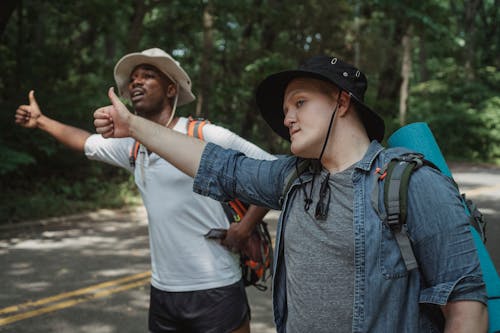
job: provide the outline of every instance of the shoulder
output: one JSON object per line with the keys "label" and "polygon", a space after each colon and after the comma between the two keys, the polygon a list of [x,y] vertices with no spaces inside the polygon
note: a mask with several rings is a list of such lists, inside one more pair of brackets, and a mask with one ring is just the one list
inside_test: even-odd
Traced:
{"label": "shoulder", "polygon": [[224,127],[208,123],[203,128],[203,141],[214,143],[226,149],[231,149],[239,151],[248,156],[256,159],[269,160],[273,160],[276,158],[255,144],[243,138]]}
{"label": "shoulder", "polygon": [[416,153],[417,152],[401,147],[395,147],[391,148],[386,148],[381,151],[379,155],[379,158],[384,164],[389,162],[393,159],[400,157],[406,154],[412,153]]}
{"label": "shoulder", "polygon": [[236,135],[234,132],[229,129],[218,124],[213,123],[209,121],[207,121],[203,128],[204,133],[216,134],[223,135]]}
{"label": "shoulder", "polygon": [[97,134],[91,134],[87,139],[85,143],[85,150],[104,149],[121,149],[125,148],[130,149],[133,144],[135,140],[131,138],[105,138],[101,136],[103,135]]}

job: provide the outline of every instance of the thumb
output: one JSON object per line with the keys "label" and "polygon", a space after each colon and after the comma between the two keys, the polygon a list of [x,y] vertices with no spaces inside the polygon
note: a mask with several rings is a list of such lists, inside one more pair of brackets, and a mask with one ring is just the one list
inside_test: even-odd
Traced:
{"label": "thumb", "polygon": [[38,105],[37,104],[37,102],[34,94],[34,90],[31,90],[29,93],[29,100],[30,104]]}
{"label": "thumb", "polygon": [[124,107],[124,104],[123,104],[115,93],[113,87],[110,87],[108,91],[108,96],[112,104],[116,109],[120,109]]}

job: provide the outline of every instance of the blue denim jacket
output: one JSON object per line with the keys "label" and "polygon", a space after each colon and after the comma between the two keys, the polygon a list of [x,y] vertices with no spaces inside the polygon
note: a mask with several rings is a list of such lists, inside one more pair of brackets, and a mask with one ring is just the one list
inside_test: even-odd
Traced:
{"label": "blue denim jacket", "polygon": [[[451,180],[430,167],[423,167],[414,172],[409,183],[407,226],[413,249],[419,265],[419,270],[407,271],[398,246],[391,231],[381,219],[373,207],[371,199],[374,186],[378,186],[374,170],[385,165],[393,157],[401,154],[403,149],[385,149],[374,140],[361,161],[357,163],[353,174],[354,192],[354,242],[355,273],[352,332],[439,332],[443,323],[439,306],[453,300],[475,300],[486,304],[486,293],[476,249],[469,230],[468,220],[456,189]],[[274,261],[273,290],[273,302],[274,318],[278,333],[285,332],[287,312],[286,293],[286,269],[283,254],[283,236],[290,205],[294,204],[293,193],[300,185],[297,179],[287,193],[283,196],[286,178],[295,167],[296,157],[283,158],[273,161],[261,161],[248,158],[236,151],[226,150],[209,143],[203,153],[194,185],[195,192],[223,201],[236,197],[254,204],[282,210],[277,229]],[[306,173],[302,178],[303,182],[311,181],[312,176]],[[379,207],[383,210],[383,195],[379,195]]]}

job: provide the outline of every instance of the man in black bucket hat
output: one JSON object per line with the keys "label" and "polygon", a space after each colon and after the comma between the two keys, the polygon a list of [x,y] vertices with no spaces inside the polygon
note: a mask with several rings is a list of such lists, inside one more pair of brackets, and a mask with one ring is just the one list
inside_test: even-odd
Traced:
{"label": "man in black bucket hat", "polygon": [[317,56],[310,59],[296,70],[286,71],[271,75],[260,84],[257,90],[256,100],[263,117],[275,132],[285,139],[290,141],[289,130],[284,125],[283,100],[286,87],[294,78],[307,77],[332,83],[349,94],[356,105],[356,109],[360,114],[370,139],[382,142],[384,135],[384,123],[381,117],[364,104],[364,97],[367,87],[367,81],[365,75],[354,67],[334,57]]}
{"label": "man in black bucket hat", "polygon": [[273,295],[274,317],[278,332],[436,332],[445,330],[451,332],[485,332],[487,328],[486,294],[476,250],[468,228],[468,219],[452,184],[434,169],[424,166],[413,173],[409,186],[408,207],[406,225],[419,269],[407,269],[403,256],[391,230],[383,223],[376,209],[383,206],[383,196],[373,197],[379,178],[378,171],[393,158],[407,151],[400,149],[384,149],[379,142],[384,136],[383,120],[363,103],[367,79],[358,69],[334,57],[320,56],[312,58],[297,69],[271,75],[260,84],[257,90],[257,103],[268,124],[281,136],[290,141],[293,156],[272,161],[254,160],[236,152],[181,136],[129,114],[111,90],[109,95],[114,107],[94,112],[96,129],[105,137],[132,136],[194,178],[194,191],[224,202],[236,196],[256,204],[282,210],[278,224],[274,256]]}

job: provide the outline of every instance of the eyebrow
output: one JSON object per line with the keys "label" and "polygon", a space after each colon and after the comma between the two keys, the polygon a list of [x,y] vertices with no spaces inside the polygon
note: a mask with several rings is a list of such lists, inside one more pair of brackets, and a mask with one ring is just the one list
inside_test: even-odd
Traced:
{"label": "eyebrow", "polygon": [[298,88],[293,90],[292,91],[285,94],[283,98],[283,111],[285,112],[287,111],[287,107],[285,107],[285,103],[289,100],[291,99],[296,95],[304,92],[306,91],[302,88]]}

